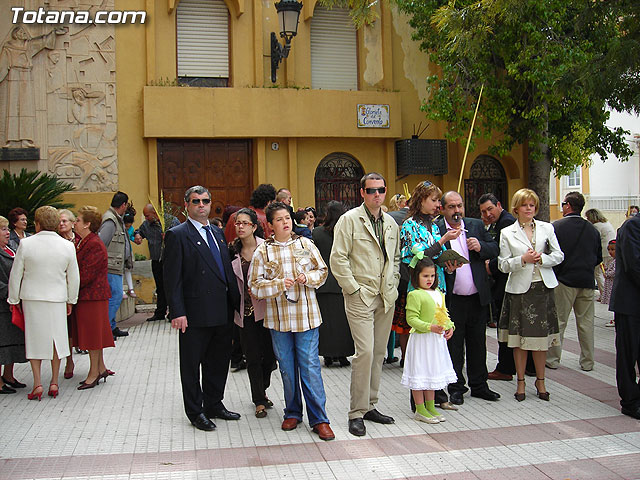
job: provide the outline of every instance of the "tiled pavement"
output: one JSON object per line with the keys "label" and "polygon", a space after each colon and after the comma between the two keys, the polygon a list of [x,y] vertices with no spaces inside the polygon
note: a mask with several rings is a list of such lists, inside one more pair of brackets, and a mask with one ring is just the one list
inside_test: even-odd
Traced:
{"label": "tiled pavement", "polygon": [[[282,388],[277,371],[268,394],[276,406],[264,420],[254,418],[246,371],[230,373],[225,401],[227,407],[244,415],[238,422],[217,421],[217,431],[206,433],[194,429],[184,416],[178,373],[177,337],[166,322],[145,323],[142,313],[129,320],[130,336],[117,341],[117,348],[106,351],[107,365],[118,373],[93,390],[77,391],[75,387],[88,371],[88,356],[76,356],[76,374],[73,379],[61,381],[59,398],[43,397],[41,402],[26,400],[26,391],[0,397],[0,479],[276,479],[387,479],[408,478],[443,479],[588,479],[640,478],[640,422],[620,414],[615,383],[614,329],[603,327],[610,315],[602,305],[596,304],[596,367],[591,373],[579,370],[575,327],[569,326],[561,368],[547,373],[551,402],[536,399],[532,379],[527,378],[527,399],[520,404],[512,398],[516,382],[489,382],[503,397],[496,404],[467,396],[459,412],[446,412],[447,421],[436,426],[414,422],[408,404],[408,392],[400,384],[401,371],[397,364],[384,366],[379,410],[395,417],[395,425],[367,424],[367,436],[358,439],[347,432],[347,420],[350,368],[323,368],[328,413],[337,439],[323,443],[305,424],[290,432],[281,431]],[[494,330],[487,330],[488,370],[494,368],[497,348]],[[26,364],[16,366],[16,376],[31,386],[30,371]],[[48,366],[44,366],[43,382],[49,381]]]}

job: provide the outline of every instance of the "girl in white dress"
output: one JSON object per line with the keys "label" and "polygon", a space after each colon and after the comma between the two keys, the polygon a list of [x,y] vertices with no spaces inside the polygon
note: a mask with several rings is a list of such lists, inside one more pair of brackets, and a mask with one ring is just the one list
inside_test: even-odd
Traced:
{"label": "girl in white dress", "polygon": [[444,296],[437,288],[437,279],[435,265],[431,259],[418,252],[410,264],[412,285],[415,289],[408,293],[406,304],[406,321],[412,327],[407,346],[403,374],[401,382],[403,386],[410,388],[416,407],[415,420],[427,423],[438,423],[446,420],[434,407],[434,391],[441,389],[458,380],[452,364],[446,341],[453,335],[454,326],[445,307]]}

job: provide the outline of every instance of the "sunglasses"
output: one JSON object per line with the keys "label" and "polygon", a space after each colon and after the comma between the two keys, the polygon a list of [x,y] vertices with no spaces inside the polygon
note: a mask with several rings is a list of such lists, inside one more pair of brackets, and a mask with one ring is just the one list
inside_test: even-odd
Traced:
{"label": "sunglasses", "polygon": [[211,201],[212,200],[204,198],[206,199],[191,199],[191,203],[194,205],[199,205],[201,202],[203,205],[207,205],[210,204]]}
{"label": "sunglasses", "polygon": [[569,205],[569,202],[565,201],[561,203],[561,206]]}
{"label": "sunglasses", "polygon": [[377,188],[365,188],[365,192],[370,195],[372,195],[376,193],[383,194],[386,192],[386,187],[379,187]]}

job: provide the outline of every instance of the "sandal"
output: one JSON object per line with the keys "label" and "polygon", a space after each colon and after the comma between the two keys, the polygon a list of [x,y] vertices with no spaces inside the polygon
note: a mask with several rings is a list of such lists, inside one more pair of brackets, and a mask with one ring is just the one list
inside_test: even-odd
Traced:
{"label": "sandal", "polygon": [[267,416],[267,411],[265,406],[263,405],[257,405],[256,408],[255,413],[255,417],[258,418],[263,418]]}
{"label": "sandal", "polygon": [[[541,400],[548,401],[550,400],[550,396],[549,392],[545,391],[546,392],[540,392],[538,388],[538,382],[540,381],[544,382],[545,378],[536,378],[535,384],[536,390],[537,395]],[[546,391],[546,386],[545,389]]]}
{"label": "sandal", "polygon": [[[525,392],[521,393],[516,392],[514,395],[515,399],[519,402],[521,402],[526,399],[526,394]],[[525,382],[525,379],[517,378],[517,381],[520,382]]]}

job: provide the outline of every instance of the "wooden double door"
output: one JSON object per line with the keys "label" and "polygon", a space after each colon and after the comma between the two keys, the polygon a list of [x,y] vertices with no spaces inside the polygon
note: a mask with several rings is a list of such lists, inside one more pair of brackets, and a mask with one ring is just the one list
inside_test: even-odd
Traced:
{"label": "wooden double door", "polygon": [[158,140],[158,158],[159,188],[163,193],[165,202],[170,201],[182,210],[184,203],[184,193],[190,186],[201,185],[209,189],[212,196],[211,217],[222,217],[226,205],[248,206],[252,188],[251,141],[245,140]]}

